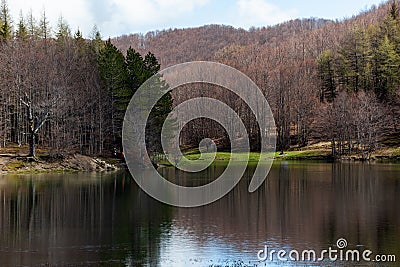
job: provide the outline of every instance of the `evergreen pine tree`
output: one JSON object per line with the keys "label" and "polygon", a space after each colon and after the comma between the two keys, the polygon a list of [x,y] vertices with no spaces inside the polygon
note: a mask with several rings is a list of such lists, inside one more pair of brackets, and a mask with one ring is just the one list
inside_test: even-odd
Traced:
{"label": "evergreen pine tree", "polygon": [[22,13],[21,11],[20,18],[18,25],[18,28],[16,32],[16,37],[20,40],[27,40],[28,36],[28,33]]}
{"label": "evergreen pine tree", "polygon": [[83,41],[83,37],[82,33],[79,29],[75,32],[74,36],[75,40],[79,41]]}
{"label": "evergreen pine tree", "polygon": [[393,1],[391,4],[390,11],[389,13],[391,17],[393,20],[397,20],[398,22],[399,18],[399,11],[397,6],[396,1]]}
{"label": "evergreen pine tree", "polygon": [[[171,94],[169,92],[167,93],[169,86],[162,78],[162,76],[158,75],[155,78],[156,82],[150,90],[158,90],[162,93],[165,93],[156,104],[150,112],[146,127],[146,140],[147,148],[152,155],[163,152],[161,141],[162,127],[163,129],[165,119],[167,118],[168,114],[172,111],[173,101]],[[176,126],[173,122],[172,125],[166,125],[165,131],[169,135],[173,132]],[[166,136],[170,138],[171,136]]]}
{"label": "evergreen pine tree", "polygon": [[31,38],[38,35],[39,30],[37,26],[37,22],[33,15],[32,10],[30,10],[27,16],[27,28],[28,34]]}
{"label": "evergreen pine tree", "polygon": [[127,99],[130,99],[130,94],[125,82],[127,75],[125,59],[121,51],[120,51],[112,44],[110,38],[99,52],[98,61],[99,71],[105,87],[110,97],[110,113],[112,125],[111,126],[112,138],[113,146],[118,149],[121,149],[122,140],[121,138],[123,117],[126,109],[126,103]]}
{"label": "evergreen pine tree", "polygon": [[393,93],[397,90],[399,85],[400,69],[400,55],[396,51],[394,43],[390,41],[388,36],[385,37],[377,51],[376,58],[378,74],[379,74],[379,83],[375,89],[377,96],[381,98],[385,98],[389,96],[389,94]]}
{"label": "evergreen pine tree", "polygon": [[[164,122],[168,115],[172,110],[173,104],[173,100],[171,95],[168,91],[169,85],[163,80],[162,76],[158,75],[157,77],[157,85],[154,90],[161,90],[162,93],[165,93],[161,99],[159,100],[153,108],[150,114],[146,131],[147,132],[146,136],[147,144],[148,148],[152,154],[157,153],[163,152],[161,141],[161,135]],[[145,73],[149,78],[158,73],[160,69],[160,65],[155,55],[150,52],[144,58]],[[166,125],[167,129],[166,132],[173,132],[176,126],[173,122],[173,125]]]}
{"label": "evergreen pine tree", "polygon": [[140,86],[141,85],[149,78],[146,70],[145,67],[142,56],[136,51],[130,47],[127,51],[126,57],[127,73],[127,80],[126,80],[128,88],[130,89],[131,95],[133,95]]}
{"label": "evergreen pine tree", "polygon": [[148,78],[157,73],[160,69],[160,65],[155,55],[150,52],[147,53],[144,59],[144,64],[147,71]]}
{"label": "evergreen pine tree", "polygon": [[101,35],[97,27],[98,26],[94,26],[91,33],[90,38],[91,38],[90,47],[96,55],[99,55],[100,51],[104,46],[104,43],[101,37]]}
{"label": "evergreen pine tree", "polygon": [[317,61],[318,65],[318,69],[321,81],[320,102],[324,102],[326,98],[329,102],[332,102],[336,96],[337,92],[336,91],[336,87],[334,75],[335,75],[333,65],[333,55],[331,50],[325,50],[319,57]]}
{"label": "evergreen pine tree", "polygon": [[44,11],[43,9],[42,16],[39,22],[39,26],[37,29],[37,34],[40,38],[45,39],[47,39],[51,37],[51,29],[49,21],[46,15],[45,9]]}
{"label": "evergreen pine tree", "polygon": [[63,42],[66,38],[67,39],[71,37],[71,31],[69,26],[62,16],[60,16],[58,20],[57,27],[56,37],[59,42]]}
{"label": "evergreen pine tree", "polygon": [[392,2],[390,10],[381,23],[378,31],[377,32],[378,35],[380,40],[379,44],[379,46],[386,36],[390,40],[395,46],[396,51],[399,55],[400,53],[400,28],[399,11],[396,2]]}
{"label": "evergreen pine tree", "polygon": [[0,20],[1,24],[0,31],[0,36],[2,40],[8,40],[12,38],[12,32],[13,34],[12,25],[12,20],[11,18],[9,9],[6,0],[2,0],[1,2],[0,13]]}
{"label": "evergreen pine tree", "polygon": [[343,84],[348,91],[358,92],[361,89],[365,89],[368,83],[368,77],[366,71],[368,67],[369,50],[368,39],[364,30],[362,30],[355,28],[349,31],[341,48],[339,51],[339,65],[337,69],[340,74],[341,80],[341,84]]}

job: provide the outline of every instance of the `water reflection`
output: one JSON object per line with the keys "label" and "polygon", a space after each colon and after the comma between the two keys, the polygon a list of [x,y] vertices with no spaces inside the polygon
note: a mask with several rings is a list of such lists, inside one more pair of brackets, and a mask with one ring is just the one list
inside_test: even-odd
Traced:
{"label": "water reflection", "polygon": [[125,263],[130,263],[136,267],[136,262],[152,264],[158,260],[159,248],[160,225],[170,220],[170,209],[157,203],[146,197],[135,185],[127,173],[121,173],[112,175],[100,174],[79,174],[28,176],[6,176],[1,179],[0,194],[1,201],[0,210],[0,266],[7,266],[44,264],[48,263],[62,265],[70,264],[95,265],[102,263],[109,265]]}
{"label": "water reflection", "polygon": [[[400,165],[380,164],[344,163],[335,164],[324,163],[279,162],[274,165],[268,178],[262,187],[252,195],[246,192],[255,166],[249,166],[244,178],[236,188],[221,200],[201,208],[185,209],[174,208],[161,204],[149,197],[136,186],[127,173],[99,174],[80,174],[25,176],[5,176],[0,178],[0,266],[51,264],[56,265],[159,266],[257,266],[257,251],[267,245],[271,248],[282,249],[325,249],[335,244],[337,239],[342,237],[348,240],[350,248],[368,248],[375,253],[394,254],[400,259],[400,215],[400,189]],[[178,173],[171,169],[160,170],[170,180],[193,185],[200,185],[212,180],[225,169],[223,165],[216,165],[199,174]],[[281,264],[275,260],[266,264],[277,265]],[[323,265],[331,266],[333,262],[324,262]]]}

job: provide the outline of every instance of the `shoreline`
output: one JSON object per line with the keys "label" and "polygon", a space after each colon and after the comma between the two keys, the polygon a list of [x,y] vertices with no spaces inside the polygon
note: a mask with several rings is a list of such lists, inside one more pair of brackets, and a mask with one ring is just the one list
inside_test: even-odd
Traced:
{"label": "shoreline", "polygon": [[[5,153],[0,155],[0,175],[13,174],[28,174],[51,173],[86,172],[101,172],[112,171],[126,168],[126,164],[123,160],[112,158],[91,157],[79,154],[74,154],[63,156],[51,156],[43,154],[34,159],[17,153]],[[374,152],[369,159],[363,159],[359,154],[347,155],[336,158],[332,157],[330,149],[323,144],[317,144],[308,147],[286,151],[281,155],[277,151],[274,156],[274,161],[284,161],[288,160],[301,161],[325,161],[330,162],[334,161],[343,162],[387,162],[400,163],[400,147],[396,147],[380,149]],[[217,152],[215,160],[221,162],[230,160],[237,161],[243,161],[247,156],[243,153]],[[183,154],[190,160],[195,160],[199,158],[200,154],[197,149],[192,149]],[[249,162],[257,162],[260,157],[260,152],[251,152],[249,156]],[[171,167],[173,165],[167,161],[162,160],[156,163],[159,166]]]}
{"label": "shoreline", "polygon": [[48,155],[40,156],[34,158],[17,154],[0,154],[0,175],[13,174],[29,174],[52,173],[84,172],[102,172],[118,170],[122,168],[123,163],[119,160],[86,156],[79,154],[75,154],[63,156],[52,157]]}
{"label": "shoreline", "polygon": [[[283,161],[287,160],[300,161],[322,161],[331,162],[335,161],[340,162],[346,162],[350,161],[357,162],[387,162],[400,163],[400,147],[383,148],[377,150],[367,159],[363,159],[360,154],[355,154],[345,155],[338,157],[332,157],[331,149],[327,143],[319,143],[303,148],[287,150],[282,155],[278,152],[275,152],[274,157],[274,161]],[[229,161],[232,155],[232,161],[241,161],[243,157],[244,153],[217,152],[215,159],[215,161]],[[197,149],[192,149],[183,154],[190,160],[195,160],[199,158],[200,154]],[[255,162],[259,160],[260,156],[260,152],[250,152],[249,158],[249,162]],[[173,166],[168,162],[162,161],[158,164],[165,166]]]}

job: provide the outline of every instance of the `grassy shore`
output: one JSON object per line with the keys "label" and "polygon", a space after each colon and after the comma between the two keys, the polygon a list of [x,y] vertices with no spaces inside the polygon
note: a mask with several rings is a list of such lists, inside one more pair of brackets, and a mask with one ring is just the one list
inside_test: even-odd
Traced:
{"label": "grassy shore", "polygon": [[[324,142],[311,145],[301,148],[293,148],[281,154],[280,152],[275,152],[273,156],[275,160],[332,160],[331,147],[329,142]],[[386,147],[388,148],[377,149],[371,156],[371,160],[400,161],[400,147]],[[247,153],[239,153],[217,152],[215,158],[216,161],[228,161],[231,159],[234,161],[245,161],[247,157]],[[195,160],[199,159],[201,155],[198,149],[187,149],[184,154],[187,159],[191,160]],[[360,155],[355,154],[351,155],[346,155],[338,159],[340,160],[353,160],[355,161],[363,159]],[[258,152],[250,152],[249,157],[249,161],[252,162],[259,161],[260,157],[265,157]],[[214,155],[205,153],[202,158],[212,157]],[[166,161],[161,161],[160,165],[170,165],[170,163]],[[265,156],[271,156],[270,154]]]}
{"label": "grassy shore", "polygon": [[[39,173],[60,172],[83,171],[101,171],[117,169],[125,164],[121,160],[102,158],[101,159],[77,154],[69,155],[59,158],[54,158],[44,149],[37,149],[37,159],[25,157],[28,153],[28,147],[14,147],[0,148],[0,174],[15,173]],[[230,160],[239,162],[246,161],[248,155],[250,162],[258,162],[260,158],[270,158],[272,155],[275,160],[320,160],[325,161],[332,160],[330,143],[318,143],[302,148],[296,148],[286,151],[282,154],[278,152],[271,154],[262,155],[257,152],[251,152],[250,154],[242,153],[216,152],[215,161],[221,162]],[[400,146],[396,145],[379,149],[372,154],[371,160],[400,162]],[[185,157],[190,160],[197,160],[201,155],[198,149],[186,149],[184,152]],[[343,156],[340,160],[361,160],[361,155],[352,155]],[[157,163],[166,166],[172,166],[167,160],[163,160]],[[205,153],[203,157],[211,157],[214,155]]]}

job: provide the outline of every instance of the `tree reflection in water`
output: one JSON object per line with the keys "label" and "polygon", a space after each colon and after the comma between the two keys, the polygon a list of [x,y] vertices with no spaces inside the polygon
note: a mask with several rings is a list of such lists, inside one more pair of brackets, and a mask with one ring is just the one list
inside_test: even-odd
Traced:
{"label": "tree reflection in water", "polygon": [[[214,203],[200,208],[180,209],[164,205],[154,200],[141,191],[126,172],[95,174],[51,174],[26,176],[10,175],[0,177],[0,266],[47,264],[54,265],[72,265],[180,266],[209,266],[215,264],[231,264],[240,260],[252,266],[257,263],[257,251],[267,244],[270,248],[313,249],[325,249],[334,244],[339,237],[347,238],[349,246],[368,248],[376,253],[395,254],[400,250],[400,219],[399,215],[400,191],[400,165],[390,164],[277,162],[273,166],[269,177],[259,190],[251,194],[246,191],[255,167],[250,165],[239,185],[225,197]],[[182,173],[170,168],[160,169],[161,173],[170,180],[180,184],[196,186],[209,182],[223,172],[224,165],[216,164],[201,173],[194,174]]]}

